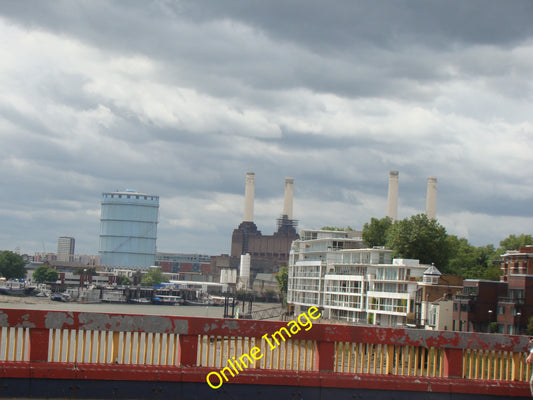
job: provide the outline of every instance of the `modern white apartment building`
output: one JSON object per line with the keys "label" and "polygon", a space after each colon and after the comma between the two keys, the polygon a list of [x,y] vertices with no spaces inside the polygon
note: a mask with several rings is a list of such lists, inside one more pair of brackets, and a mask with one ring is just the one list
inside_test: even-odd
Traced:
{"label": "modern white apartment building", "polygon": [[293,242],[289,261],[288,302],[294,304],[296,314],[304,311],[311,306],[323,307],[323,317],[353,322],[378,324],[384,326],[405,325],[407,313],[413,313],[417,281],[421,279],[424,271],[428,266],[420,265],[418,260],[392,259],[392,251],[385,248],[364,248],[361,238],[351,232],[337,231],[305,230],[300,232],[300,240]]}
{"label": "modern white apartment building", "polygon": [[58,247],[57,252],[58,260],[63,261],[72,261],[75,250],[75,238],[71,237],[62,236],[58,238]]}

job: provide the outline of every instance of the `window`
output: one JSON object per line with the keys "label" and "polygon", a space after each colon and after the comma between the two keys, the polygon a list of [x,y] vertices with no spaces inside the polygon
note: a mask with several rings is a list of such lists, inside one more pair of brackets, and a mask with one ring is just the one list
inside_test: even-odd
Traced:
{"label": "window", "polygon": [[379,280],[398,280],[398,269],[394,267],[391,267],[387,268],[377,268],[376,275],[376,279]]}
{"label": "window", "polygon": [[429,325],[434,326],[436,326],[437,314],[436,309],[431,309],[429,313]]}
{"label": "window", "polygon": [[470,295],[478,295],[478,287],[464,287],[463,290],[463,294]]}
{"label": "window", "polygon": [[398,312],[403,313],[407,312],[407,299],[376,298],[371,298],[370,301],[369,307],[371,310],[375,310],[389,312]]}

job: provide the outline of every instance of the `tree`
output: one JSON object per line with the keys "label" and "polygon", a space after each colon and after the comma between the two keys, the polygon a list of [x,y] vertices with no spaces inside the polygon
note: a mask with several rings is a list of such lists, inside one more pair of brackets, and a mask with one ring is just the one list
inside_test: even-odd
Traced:
{"label": "tree", "polygon": [[59,276],[58,272],[54,269],[51,269],[51,268],[47,271],[46,276],[46,281],[49,282],[55,282],[57,281]]}
{"label": "tree", "polygon": [[500,247],[501,245],[502,250],[517,250],[521,247],[529,245],[533,245],[533,239],[532,235],[522,233],[517,237],[516,235],[512,234],[500,242]]}
{"label": "tree", "polygon": [[275,276],[276,280],[277,281],[279,290],[284,302],[286,301],[286,299],[288,288],[288,266],[285,266],[280,268],[278,272]]}
{"label": "tree", "polygon": [[454,235],[449,235],[447,238],[448,245],[450,250],[450,254],[449,263],[446,269],[448,273],[455,275],[461,276],[468,279],[474,278],[473,275],[477,275],[477,267],[476,256],[474,253],[475,247],[470,244],[465,238],[459,238]]}
{"label": "tree", "polygon": [[526,329],[526,333],[529,335],[533,335],[533,317],[531,317],[528,319],[528,323]]}
{"label": "tree", "polygon": [[20,278],[24,278],[26,274],[25,265],[26,264],[21,256],[10,251],[2,251],[0,254],[0,275],[7,279]]}
{"label": "tree", "polygon": [[58,277],[58,274],[56,270],[52,269],[49,265],[45,264],[42,265],[38,267],[37,267],[32,276],[33,281],[40,283],[47,282],[53,282],[57,281]]}
{"label": "tree", "polygon": [[459,238],[453,235],[449,235],[447,239],[450,249],[450,256],[448,268],[445,268],[447,272],[452,274],[461,276],[467,279],[476,279],[499,280],[501,271],[499,265],[493,265],[493,260],[497,258],[497,252],[493,245],[474,247],[464,238]]}
{"label": "tree", "polygon": [[126,276],[124,275],[120,275],[117,280],[117,284],[123,286],[127,286],[132,285],[132,281]]}
{"label": "tree", "polygon": [[388,231],[386,245],[393,250],[393,256],[400,258],[418,259],[421,263],[428,264],[434,263],[437,268],[438,268],[445,274],[450,254],[450,247],[447,237],[446,229],[442,226],[434,219],[430,220],[425,214],[418,214],[400,221],[395,222]]}
{"label": "tree", "polygon": [[320,229],[323,230],[340,231],[344,231],[348,232],[353,231],[355,230],[349,226],[345,227],[326,226],[325,226],[324,226]]}
{"label": "tree", "polygon": [[141,283],[144,286],[151,286],[162,283],[162,282],[166,282],[170,281],[164,276],[163,275],[160,269],[153,269],[143,275]]}
{"label": "tree", "polygon": [[268,289],[264,291],[265,302],[273,302],[276,297],[276,293],[274,290]]}
{"label": "tree", "polygon": [[135,271],[132,278],[133,278],[133,284],[135,285],[139,285],[142,281],[142,272],[140,270],[136,270],[138,271]]}
{"label": "tree", "polygon": [[389,217],[385,217],[381,219],[373,218],[372,217],[370,223],[365,223],[363,229],[362,238],[366,246],[370,247],[379,246],[385,246],[386,242],[386,236],[388,231],[392,225],[392,219]]}
{"label": "tree", "polygon": [[476,248],[478,260],[478,264],[482,266],[483,268],[482,272],[479,279],[499,281],[502,273],[501,267],[499,263],[494,261],[500,256],[493,245],[489,244],[489,245],[478,247]]}

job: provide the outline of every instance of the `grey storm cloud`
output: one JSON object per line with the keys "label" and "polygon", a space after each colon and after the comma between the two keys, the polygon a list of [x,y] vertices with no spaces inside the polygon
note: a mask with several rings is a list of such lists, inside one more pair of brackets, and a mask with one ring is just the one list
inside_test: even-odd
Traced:
{"label": "grey storm cloud", "polygon": [[228,253],[231,232],[241,220],[245,172],[256,172],[256,222],[264,233],[272,232],[282,208],[283,178],[295,177],[295,215],[303,229],[331,225],[360,227],[371,218],[385,214],[388,170],[400,170],[400,217],[424,211],[426,177],[438,176],[438,217],[451,233],[464,236],[476,244],[496,243],[509,234],[526,232],[532,221],[533,180],[530,173],[533,125],[531,118],[533,79],[533,4],[529,1],[372,1],[214,1],[27,1],[3,1],[0,5],[0,50],[4,55],[0,70],[0,248],[20,247],[27,252],[53,249],[58,235],[76,236],[79,253],[96,253],[98,244],[99,200],[102,191],[131,188],[161,196],[158,248],[164,251]]}

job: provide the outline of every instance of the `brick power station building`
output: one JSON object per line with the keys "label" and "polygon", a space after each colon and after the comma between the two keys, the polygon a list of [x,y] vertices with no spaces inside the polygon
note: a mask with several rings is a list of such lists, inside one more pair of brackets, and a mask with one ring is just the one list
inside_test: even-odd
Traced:
{"label": "brick power station building", "polygon": [[297,221],[293,219],[293,194],[294,182],[293,178],[286,178],[283,209],[282,215],[277,220],[277,231],[270,235],[263,235],[254,222],[253,217],[255,190],[255,176],[254,172],[247,172],[246,177],[243,220],[233,232],[231,242],[231,251],[230,255],[215,257],[213,261],[218,269],[239,269],[241,255],[250,254],[251,259],[250,268],[250,274],[252,279],[259,273],[276,273],[281,266],[287,266],[292,242],[298,238],[297,228]]}

